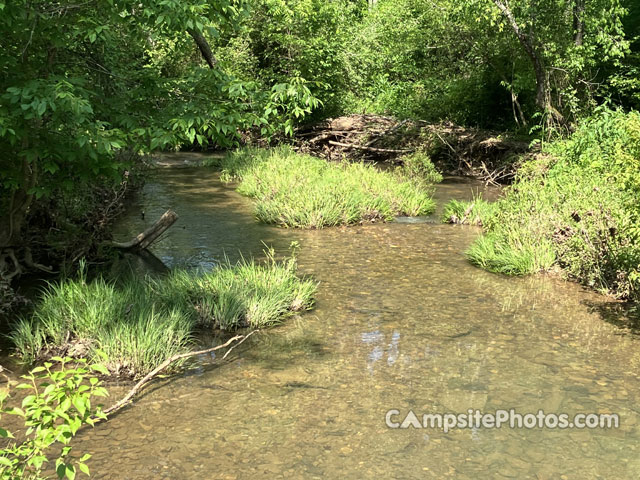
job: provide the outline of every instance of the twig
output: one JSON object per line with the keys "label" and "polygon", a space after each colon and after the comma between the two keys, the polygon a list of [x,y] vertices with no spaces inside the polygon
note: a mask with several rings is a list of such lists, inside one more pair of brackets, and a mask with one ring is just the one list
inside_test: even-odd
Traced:
{"label": "twig", "polygon": [[222,358],[223,361],[230,353],[233,349],[242,343],[259,330],[254,330],[246,335],[238,335],[233,337],[223,344],[210,348],[204,350],[188,352],[171,356],[144,377],[119,401],[102,412],[107,415],[120,409],[132,400],[133,397],[148,383],[163,370],[175,361],[186,358],[213,352],[224,348],[237,341],[239,341],[229,349]]}
{"label": "twig", "polygon": [[468,217],[471,213],[475,205],[475,202],[472,202],[465,211],[463,217],[460,222],[460,224],[464,224]]}
{"label": "twig", "polygon": [[435,130],[432,130],[435,134],[445,145],[449,147],[454,154],[454,155],[458,156],[458,154],[456,150]]}

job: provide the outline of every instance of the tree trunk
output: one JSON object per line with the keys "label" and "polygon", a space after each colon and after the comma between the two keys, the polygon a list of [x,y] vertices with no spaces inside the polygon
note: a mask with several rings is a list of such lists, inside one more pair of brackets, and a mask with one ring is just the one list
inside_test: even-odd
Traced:
{"label": "tree trunk", "polygon": [[531,36],[522,31],[511,11],[506,4],[501,0],[493,0],[495,4],[507,20],[523,48],[530,59],[534,70],[536,81],[536,105],[542,110],[550,115],[549,120],[561,124],[565,123],[562,115],[553,105],[551,99],[551,90],[548,75],[542,57],[537,50]]}
{"label": "tree trunk", "polygon": [[574,44],[577,46],[582,46],[584,39],[584,15],[585,5],[584,0],[575,0],[573,10],[573,26]]}
{"label": "tree trunk", "polygon": [[209,44],[203,34],[193,29],[188,29],[187,32],[192,36],[202,55],[205,60],[210,68],[213,69],[217,61],[213,54]]}
{"label": "tree trunk", "polygon": [[35,187],[37,180],[37,162],[31,164],[25,159],[22,166],[22,184],[20,188],[12,193],[8,211],[0,219],[0,249],[13,246],[20,246],[22,233],[23,224],[33,200],[33,194],[29,192]]}

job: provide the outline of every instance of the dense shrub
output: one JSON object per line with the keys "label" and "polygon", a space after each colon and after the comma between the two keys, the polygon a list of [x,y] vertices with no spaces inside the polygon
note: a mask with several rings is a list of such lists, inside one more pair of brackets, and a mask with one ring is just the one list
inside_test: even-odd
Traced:
{"label": "dense shrub", "polygon": [[640,298],[640,177],[637,170],[640,165],[640,114],[603,110],[596,116],[584,122],[570,138],[554,142],[545,148],[545,154],[524,164],[514,184],[482,221],[487,234],[473,244],[467,253],[473,262],[489,270],[513,274],[524,274],[547,270],[558,265],[570,276],[598,290],[611,293],[621,298]]}

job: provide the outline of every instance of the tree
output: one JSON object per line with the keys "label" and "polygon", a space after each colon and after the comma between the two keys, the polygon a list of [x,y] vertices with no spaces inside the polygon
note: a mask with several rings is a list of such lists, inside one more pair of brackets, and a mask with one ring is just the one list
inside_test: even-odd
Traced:
{"label": "tree", "polygon": [[[143,153],[156,149],[184,144],[232,144],[239,131],[283,117],[283,111],[264,113],[275,93],[254,83],[238,80],[218,66],[210,45],[210,41],[235,29],[246,7],[241,0],[108,0],[77,2],[70,0],[18,0],[7,3],[0,0],[0,146],[3,156],[0,172],[0,272],[7,277],[20,273],[22,263],[33,264],[25,235],[25,221],[35,201],[61,191],[73,191],[79,184],[92,182],[99,178],[118,178],[126,168],[123,152]],[[295,101],[289,102],[300,90],[287,90],[278,97],[285,109],[299,107]],[[311,107],[309,102],[298,111],[305,113]],[[309,100],[301,94],[300,101]]]}
{"label": "tree", "polygon": [[[566,116],[574,117],[580,109],[580,102],[592,104],[596,91],[603,79],[598,79],[596,68],[608,62],[618,62],[627,52],[629,42],[625,40],[622,19],[626,11],[617,0],[595,0],[586,5],[584,0],[516,0],[511,3],[507,0],[492,0],[495,7],[515,36],[529,59],[536,78],[536,105],[547,117],[548,123],[563,126],[567,123]],[[495,21],[495,13],[489,12],[489,18]]]}

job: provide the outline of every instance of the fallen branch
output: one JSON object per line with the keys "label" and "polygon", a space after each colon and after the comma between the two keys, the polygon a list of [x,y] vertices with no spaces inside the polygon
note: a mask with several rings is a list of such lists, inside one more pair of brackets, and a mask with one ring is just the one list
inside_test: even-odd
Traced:
{"label": "fallen branch", "polygon": [[345,143],[330,140],[328,143],[335,146],[339,146],[343,147],[369,151],[375,152],[386,153],[409,153],[413,150],[403,149],[392,149],[369,147],[360,145]]}
{"label": "fallen branch", "polygon": [[463,217],[460,222],[460,224],[464,224],[468,217],[471,213],[475,205],[475,202],[472,202],[465,211]]}
{"label": "fallen branch", "polygon": [[135,395],[148,383],[163,370],[176,361],[182,359],[209,353],[222,349],[237,341],[225,354],[221,360],[225,360],[234,348],[241,344],[258,330],[254,330],[246,335],[238,335],[233,337],[223,344],[208,349],[177,354],[168,358],[157,367],[140,380],[122,399],[102,412],[107,415],[120,409],[130,402]]}
{"label": "fallen branch", "polygon": [[3,275],[3,278],[8,281],[11,280],[14,276],[19,275],[24,272],[17,258],[13,249],[9,248],[7,251],[8,256],[12,261],[14,265],[15,269],[12,273]]}
{"label": "fallen branch", "polygon": [[160,219],[147,229],[128,242],[121,243],[119,242],[112,242],[111,245],[116,248],[127,250],[143,250],[147,248],[178,219],[178,215],[170,209],[164,213]]}
{"label": "fallen branch", "polygon": [[50,274],[52,273],[56,273],[51,267],[40,264],[33,261],[32,253],[30,248],[26,246],[24,256],[24,261],[26,265],[30,268],[40,270]]}

